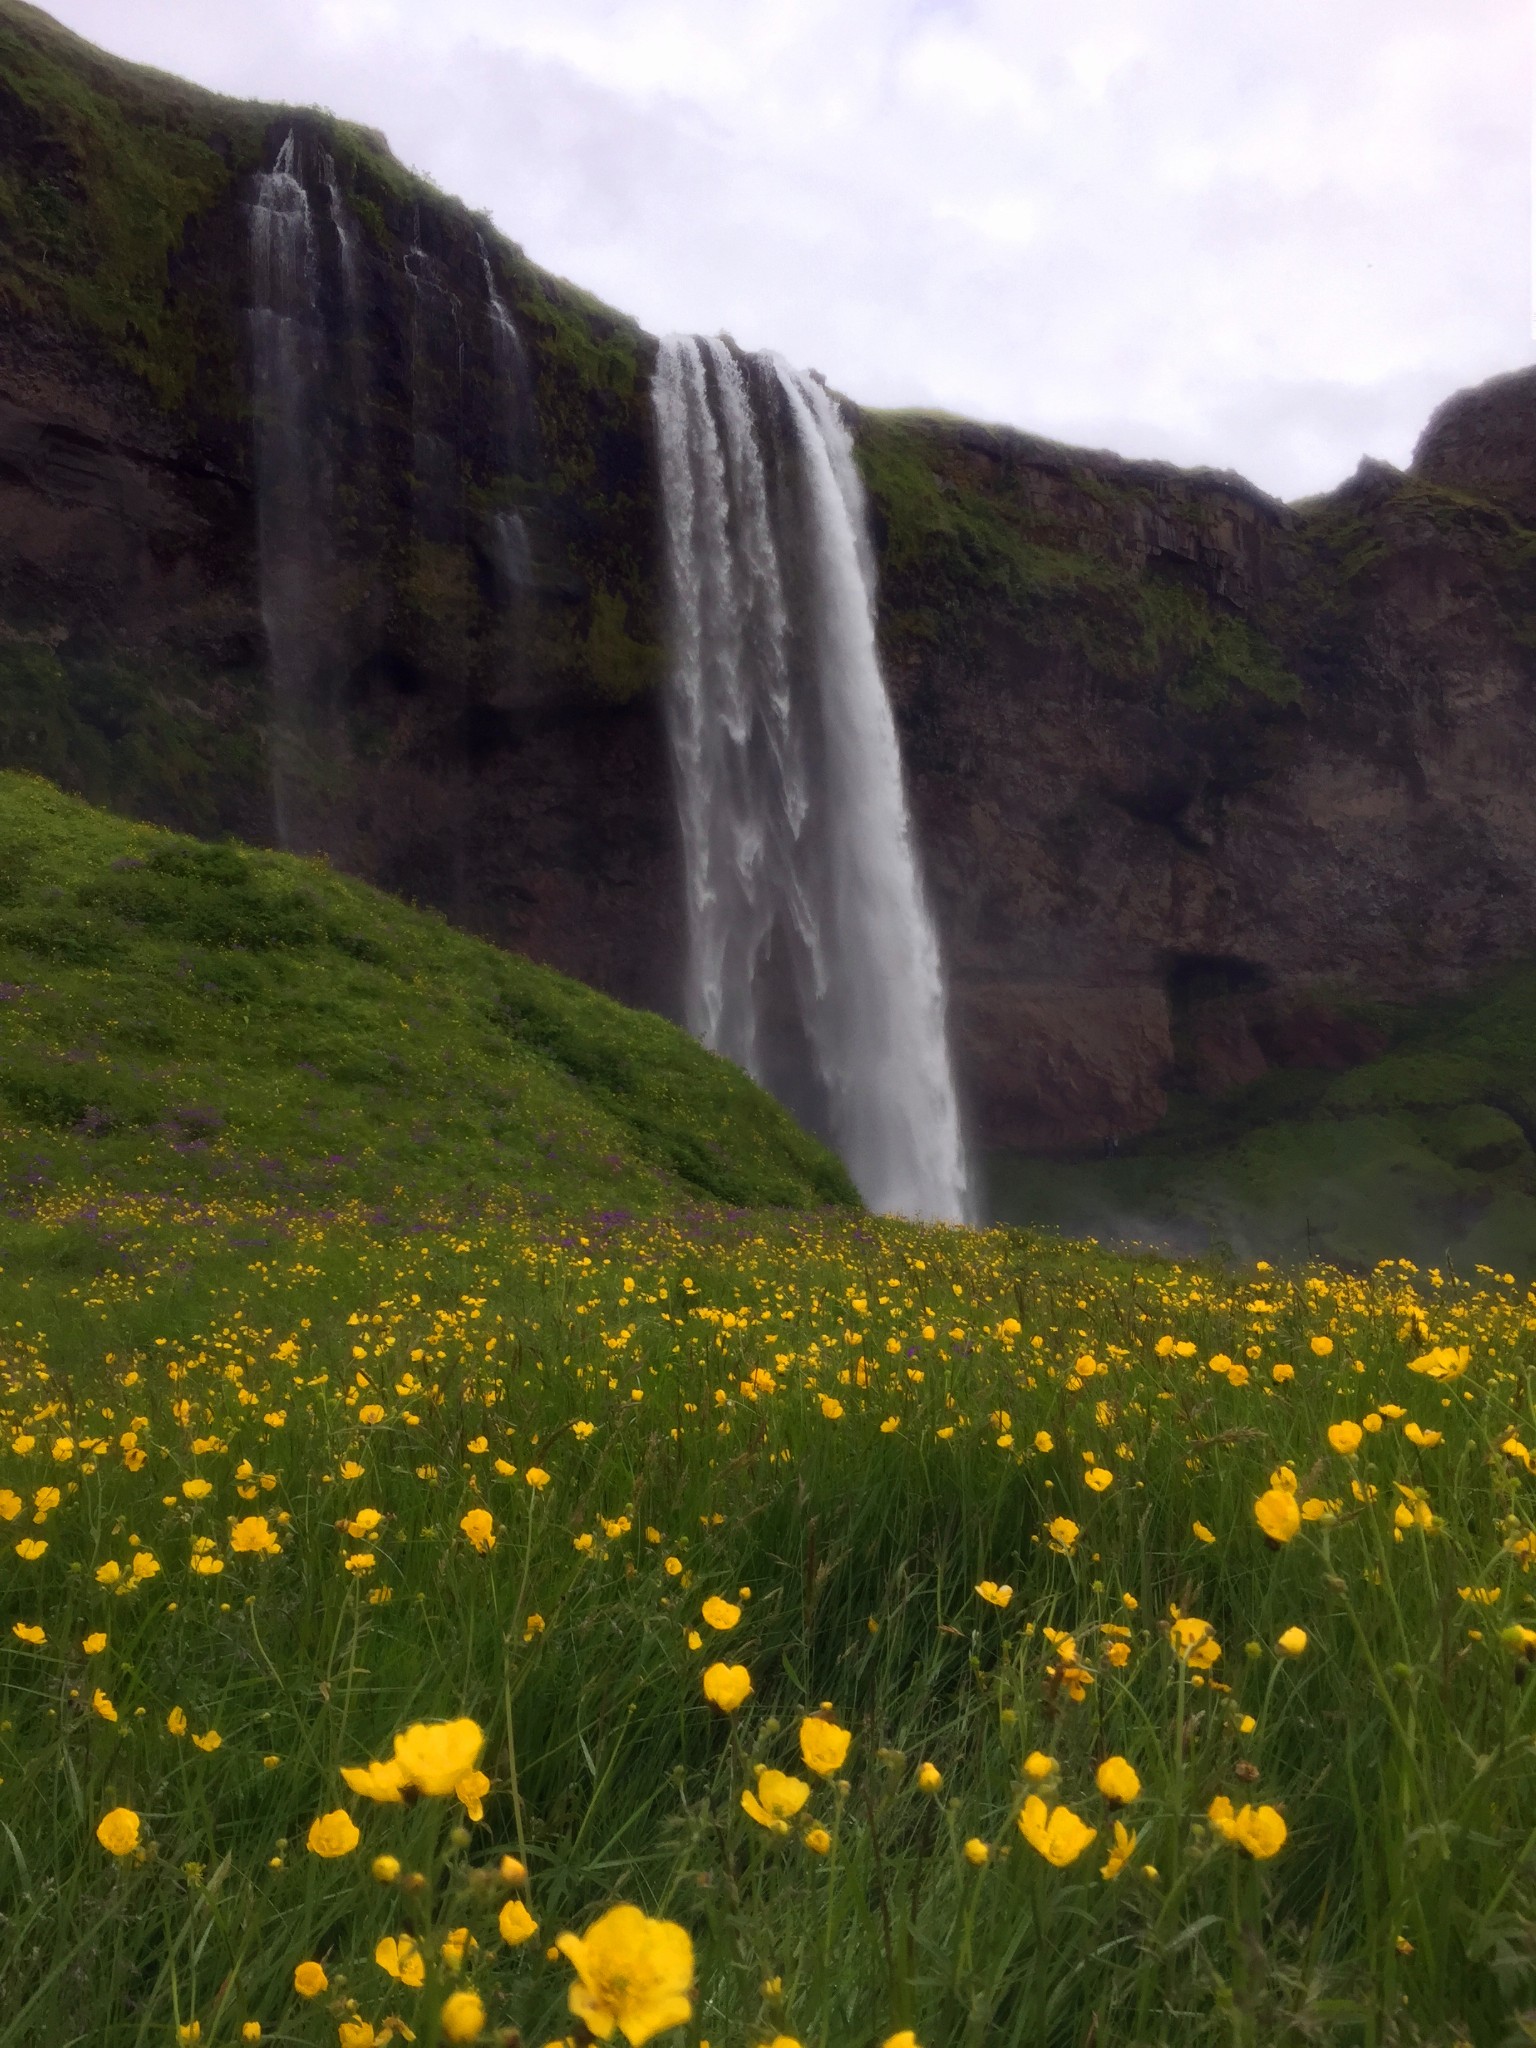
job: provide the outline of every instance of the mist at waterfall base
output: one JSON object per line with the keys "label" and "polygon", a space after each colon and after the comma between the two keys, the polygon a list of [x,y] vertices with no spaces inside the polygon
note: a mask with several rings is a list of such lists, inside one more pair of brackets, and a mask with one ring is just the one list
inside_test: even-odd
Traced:
{"label": "mist at waterfall base", "polygon": [[669,718],[686,876],[688,1025],[705,1044],[735,1060],[839,1152],[862,1196],[875,1210],[937,1220],[968,1221],[971,1206],[935,932],[923,896],[896,732],[875,646],[873,575],[863,496],[847,429],[826,390],[772,356],[741,357],[726,342],[673,337],[661,345],[654,387],[671,611]]}

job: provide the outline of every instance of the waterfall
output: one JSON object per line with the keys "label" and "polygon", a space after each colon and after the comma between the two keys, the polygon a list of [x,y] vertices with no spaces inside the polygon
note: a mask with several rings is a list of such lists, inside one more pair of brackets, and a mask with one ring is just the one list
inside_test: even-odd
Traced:
{"label": "waterfall", "polygon": [[504,446],[500,452],[505,468],[514,470],[523,467],[531,446],[531,403],[527,357],[521,335],[499,291],[484,238],[476,234],[485,286],[493,365]]}
{"label": "waterfall", "polygon": [[878,1211],[963,1221],[969,1210],[966,1164],[946,1028],[945,990],[936,936],[923,899],[896,733],[874,642],[873,581],[863,494],[846,425],[826,391],[771,355],[742,359],[723,342],[672,337],[661,346],[654,388],[671,604],[669,720],[687,882],[687,1022],[705,1044],[737,1061],[838,1149],[863,1197]]}
{"label": "waterfall", "polygon": [[269,172],[257,175],[250,212],[251,308],[256,484],[262,616],[266,634],[271,698],[269,753],[276,840],[284,849],[315,850],[315,822],[322,814],[324,794],[317,786],[316,755],[325,718],[319,681],[325,656],[320,614],[329,550],[325,465],[318,451],[318,391],[321,351],[315,232],[308,195],[299,177],[296,138],[290,131]]}

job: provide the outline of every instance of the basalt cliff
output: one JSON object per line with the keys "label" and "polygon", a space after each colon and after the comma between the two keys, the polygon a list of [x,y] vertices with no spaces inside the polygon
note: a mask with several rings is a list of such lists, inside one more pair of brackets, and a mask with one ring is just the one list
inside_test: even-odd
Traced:
{"label": "basalt cliff", "polygon": [[[489,224],[400,167],[379,135],[317,113],[237,104],[103,56],[16,0],[0,4],[0,766],[32,769],[129,815],[306,850],[628,1000],[677,1014],[682,933],[679,854],[665,732],[656,462],[648,398],[656,344],[633,323],[537,268]],[[1230,474],[1182,472],[950,419],[849,411],[871,503],[884,657],[950,982],[954,1040],[968,1115],[990,1146],[1076,1156],[1127,1146],[1162,1123],[1171,1097],[1217,1101],[1286,1073],[1338,1074],[1382,1054],[1397,1016],[1536,952],[1536,377],[1521,371],[1446,402],[1404,473],[1370,462],[1329,497],[1285,507]],[[280,160],[303,195],[308,249],[303,499],[260,502],[262,290],[252,217]],[[299,711],[275,732],[271,672],[279,630],[311,648]],[[286,622],[275,623],[262,548],[296,565]]]}

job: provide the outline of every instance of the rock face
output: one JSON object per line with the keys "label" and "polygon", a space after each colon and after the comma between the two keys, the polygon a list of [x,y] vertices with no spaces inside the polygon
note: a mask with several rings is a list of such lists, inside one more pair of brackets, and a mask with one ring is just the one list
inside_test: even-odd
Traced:
{"label": "rock face", "polygon": [[[0,0],[0,167],[15,195],[0,271],[0,765],[33,768],[118,809],[203,833],[276,836],[275,778],[290,776],[289,840],[624,998],[677,1013],[681,891],[663,718],[649,338],[531,264],[481,220],[406,174],[375,135],[326,118],[234,104],[102,57],[17,0]],[[881,569],[880,628],[931,892],[950,960],[954,1033],[970,1116],[986,1143],[1068,1154],[1116,1147],[1157,1124],[1174,1086],[1213,1096],[1278,1066],[1347,1067],[1380,1049],[1368,1006],[1459,988],[1495,963],[1536,950],[1536,381],[1526,370],[1449,401],[1432,420],[1408,474],[1370,463],[1332,496],[1288,509],[1229,474],[1178,472],[947,420],[855,415]],[[251,206],[289,137],[313,223],[312,431],[322,491],[308,587],[324,661],[303,732],[275,730],[258,501]]]}

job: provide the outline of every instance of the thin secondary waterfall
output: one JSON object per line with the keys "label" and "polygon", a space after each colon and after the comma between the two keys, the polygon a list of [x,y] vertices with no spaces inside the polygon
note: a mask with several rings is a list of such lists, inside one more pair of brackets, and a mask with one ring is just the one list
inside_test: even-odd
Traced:
{"label": "thin secondary waterfall", "polygon": [[826,391],[771,355],[743,359],[723,342],[674,337],[662,344],[654,385],[672,612],[669,712],[688,892],[688,1024],[706,1044],[736,1060],[838,1149],[863,1197],[880,1211],[963,1221],[969,1208],[966,1164],[946,1029],[945,992],[936,937],[923,898],[893,721],[876,650],[863,492],[846,427]]}
{"label": "thin secondary waterfall", "polygon": [[316,239],[308,194],[300,179],[295,135],[290,132],[269,172],[257,176],[250,214],[251,309],[258,529],[262,613],[267,642],[271,696],[269,752],[276,840],[281,847],[313,850],[311,791],[318,705],[316,681],[321,662],[320,593],[329,544],[324,466],[317,452],[316,400],[321,344],[317,291]]}

